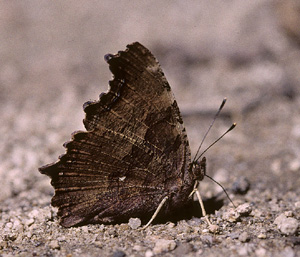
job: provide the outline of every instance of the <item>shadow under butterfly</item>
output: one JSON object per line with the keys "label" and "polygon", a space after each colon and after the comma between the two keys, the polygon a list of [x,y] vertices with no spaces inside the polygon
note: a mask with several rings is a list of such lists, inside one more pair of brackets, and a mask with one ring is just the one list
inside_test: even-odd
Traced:
{"label": "shadow under butterfly", "polygon": [[[206,161],[205,156],[199,161],[204,152],[198,156],[199,148],[193,161],[191,154],[186,132],[180,112],[170,87],[158,62],[149,50],[139,43],[135,42],[127,46],[126,50],[114,55],[108,54],[105,58],[113,75],[108,92],[101,94],[99,101],[89,101],[84,104],[85,117],[83,121],[87,132],[77,131],[73,133],[71,141],[65,143],[66,153],[60,156],[58,161],[38,168],[40,172],[51,177],[51,183],[55,190],[55,194],[52,199],[51,204],[57,208],[61,226],[68,227],[90,223],[115,223],[127,221],[131,217],[138,217],[143,220],[152,216],[147,225],[155,218],[158,212],[160,216],[165,216],[181,208],[186,204],[193,193],[197,194],[204,216],[205,212],[197,187],[198,183],[205,177]],[[220,137],[222,137],[236,125],[234,123],[231,128]],[[224,100],[217,115],[225,104]]]}

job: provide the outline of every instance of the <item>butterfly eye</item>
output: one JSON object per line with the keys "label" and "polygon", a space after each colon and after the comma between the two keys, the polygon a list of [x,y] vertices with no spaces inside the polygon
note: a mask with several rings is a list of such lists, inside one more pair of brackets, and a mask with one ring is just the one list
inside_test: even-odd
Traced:
{"label": "butterfly eye", "polygon": [[194,180],[198,180],[199,181],[203,180],[204,177],[206,173],[206,159],[203,158],[205,158],[204,156],[200,163],[198,162],[194,162],[192,165],[192,172]]}

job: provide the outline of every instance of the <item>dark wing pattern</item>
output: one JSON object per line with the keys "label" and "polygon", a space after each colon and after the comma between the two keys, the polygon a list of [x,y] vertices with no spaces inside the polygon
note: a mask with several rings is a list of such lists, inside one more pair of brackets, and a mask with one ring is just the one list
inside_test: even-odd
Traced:
{"label": "dark wing pattern", "polygon": [[84,103],[84,110],[86,114],[84,122],[87,132],[74,132],[71,141],[65,143],[66,154],[60,156],[57,162],[39,168],[40,172],[53,178],[51,182],[55,189],[55,194],[52,200],[52,205],[59,208],[58,212],[63,226],[68,227],[85,223],[106,223],[122,221],[134,216],[141,217],[154,211],[164,196],[171,194],[171,190],[179,191],[184,182],[192,185],[187,169],[190,162],[190,151],[185,130],[179,110],[168,83],[157,61],[148,49],[137,42],[127,46],[126,50],[114,55],[106,55],[105,58],[114,76],[110,83],[109,91],[100,95],[99,101]]}

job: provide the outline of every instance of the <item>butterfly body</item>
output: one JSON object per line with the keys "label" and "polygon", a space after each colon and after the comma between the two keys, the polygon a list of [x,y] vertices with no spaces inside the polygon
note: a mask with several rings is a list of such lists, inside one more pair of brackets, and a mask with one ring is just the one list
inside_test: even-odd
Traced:
{"label": "butterfly body", "polygon": [[109,83],[110,87],[108,92],[101,94],[98,101],[84,103],[85,118],[84,123],[86,130],[72,133],[72,140],[64,144],[66,151],[57,162],[41,167],[40,172],[51,177],[51,183],[55,189],[55,194],[52,200],[52,205],[58,207],[58,214],[61,224],[66,227],[88,223],[106,223],[126,221],[131,217],[143,217],[153,213],[164,197],[169,196],[161,213],[167,214],[184,205],[193,189],[196,180],[202,180],[203,176],[199,175],[199,169],[201,165],[197,162],[191,164],[191,154],[187,137],[180,112],[170,87],[156,59],[148,49],[137,42],[127,46],[126,50],[114,55],[109,54],[105,56],[114,77]]}

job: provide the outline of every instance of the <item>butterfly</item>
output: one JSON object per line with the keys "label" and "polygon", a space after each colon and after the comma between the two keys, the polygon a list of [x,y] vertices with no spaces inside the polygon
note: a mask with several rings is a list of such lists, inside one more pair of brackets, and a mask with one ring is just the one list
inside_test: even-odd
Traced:
{"label": "butterfly", "polygon": [[115,223],[125,221],[132,217],[145,217],[159,210],[162,215],[167,215],[185,205],[191,193],[195,192],[196,184],[202,180],[205,174],[205,157],[199,162],[197,158],[192,161],[188,138],[178,106],[170,87],[158,62],[151,52],[140,43],[136,42],[127,46],[126,51],[120,51],[116,54],[106,54],[105,58],[113,75],[113,79],[109,83],[109,91],[101,94],[98,101],[88,101],[83,106],[85,114],[84,125],[87,131],[77,131],[73,133],[71,141],[65,143],[66,153],[60,156],[58,161],[38,168],[40,172],[49,176],[55,191],[51,204],[57,208],[61,226],[68,227],[90,223]]}

